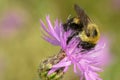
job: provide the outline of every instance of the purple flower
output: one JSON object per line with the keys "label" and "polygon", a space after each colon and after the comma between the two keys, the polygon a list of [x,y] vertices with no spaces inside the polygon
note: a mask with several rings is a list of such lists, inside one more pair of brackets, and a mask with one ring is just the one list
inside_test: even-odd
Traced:
{"label": "purple flower", "polygon": [[5,11],[0,19],[0,37],[5,38],[14,37],[12,36],[16,35],[16,34],[22,27],[24,23],[25,25],[26,19],[27,21],[27,17],[25,13],[25,12],[18,9],[17,10],[15,9],[10,9]]}
{"label": "purple flower", "polygon": [[99,72],[103,71],[102,67],[107,63],[109,58],[108,55],[108,49],[105,48],[106,39],[105,38],[101,38],[99,42],[98,43],[95,48],[89,51],[83,52],[81,52],[82,49],[77,47],[78,43],[79,45],[80,39],[78,37],[74,37],[69,43],[70,44],[66,44],[67,39],[70,35],[72,31],[70,31],[64,32],[63,27],[61,23],[58,23],[58,20],[56,20],[54,25],[53,27],[50,21],[49,16],[47,16],[46,19],[48,25],[48,29],[45,25],[42,21],[43,20],[40,20],[42,27],[44,30],[48,35],[44,34],[44,37],[43,38],[50,43],[54,45],[60,46],[65,53],[66,55],[60,62],[55,65],[54,64],[51,70],[50,70],[48,74],[50,74],[59,69],[63,67],[64,67],[64,71],[65,73],[70,65],[74,65],[74,72],[80,76],[80,80],[103,80],[99,77],[98,72]]}

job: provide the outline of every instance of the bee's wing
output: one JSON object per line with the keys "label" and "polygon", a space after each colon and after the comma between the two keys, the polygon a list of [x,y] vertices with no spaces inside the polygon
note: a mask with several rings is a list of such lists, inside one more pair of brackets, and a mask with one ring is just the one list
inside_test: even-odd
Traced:
{"label": "bee's wing", "polygon": [[75,3],[74,8],[78,16],[79,18],[80,16],[80,21],[83,23],[84,27],[85,28],[86,28],[89,22],[90,21],[91,21],[89,17],[87,15],[83,9],[76,4]]}

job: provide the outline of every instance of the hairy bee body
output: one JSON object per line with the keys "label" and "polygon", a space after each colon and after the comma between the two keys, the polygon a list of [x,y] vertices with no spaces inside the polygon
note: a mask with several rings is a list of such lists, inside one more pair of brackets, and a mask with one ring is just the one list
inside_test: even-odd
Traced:
{"label": "hairy bee body", "polygon": [[71,29],[77,32],[78,30],[79,32],[82,31],[83,26],[81,22],[80,24],[80,19],[76,17],[72,18],[71,18],[66,22],[68,23],[63,24],[64,28],[65,31],[69,31],[67,30]]}
{"label": "hairy bee body", "polygon": [[80,44],[78,45],[82,46],[83,49],[89,50],[93,48],[94,48],[98,41],[100,36],[99,31],[97,27],[97,25],[93,24],[88,24],[87,31],[88,29],[87,33],[88,31],[87,35],[86,32],[84,30],[80,33],[78,34],[81,40]]}
{"label": "hairy bee body", "polygon": [[77,13],[77,17],[75,17],[68,19],[68,21],[64,24],[63,25],[65,31],[72,30],[73,30],[73,33],[68,37],[67,44],[68,44],[70,40],[74,37],[78,36],[80,39],[81,40],[78,46],[79,47],[81,47],[85,50],[89,50],[93,48],[94,48],[98,41],[100,36],[100,33],[97,25],[93,23],[92,22],[88,16],[86,14],[82,8],[81,8],[77,5],[75,5],[75,10]]}

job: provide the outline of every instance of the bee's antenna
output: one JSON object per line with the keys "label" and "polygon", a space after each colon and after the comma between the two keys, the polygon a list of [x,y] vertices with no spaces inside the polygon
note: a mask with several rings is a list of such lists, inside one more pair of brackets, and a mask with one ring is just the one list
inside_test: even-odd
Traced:
{"label": "bee's antenna", "polygon": [[71,16],[71,14],[69,14],[67,18],[67,20],[69,20]]}

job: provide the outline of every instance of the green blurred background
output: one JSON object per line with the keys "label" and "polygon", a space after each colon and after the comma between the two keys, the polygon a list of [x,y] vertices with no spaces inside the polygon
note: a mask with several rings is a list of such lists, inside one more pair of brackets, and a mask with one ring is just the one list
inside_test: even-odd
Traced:
{"label": "green blurred background", "polygon": [[[113,56],[114,54],[114,61],[111,66],[109,66],[102,74],[101,72],[101,77],[105,80],[120,80],[120,51],[119,47],[120,43],[120,30],[119,32],[120,26],[120,0],[88,0],[38,0],[0,0],[0,80],[39,80],[37,71],[38,69],[39,64],[41,60],[51,55],[55,54],[59,51],[59,47],[55,47],[51,45],[45,41],[41,38],[42,35],[40,31],[40,26],[39,19],[45,20],[46,15],[50,15],[52,22],[57,18],[62,21],[65,22],[68,16],[71,15],[73,16],[76,15],[73,6],[76,3],[85,9],[88,15],[93,19],[96,24],[100,26],[101,33],[108,35],[110,40],[111,40],[110,49]],[[74,75],[72,70],[69,70],[66,74],[63,80],[79,80],[78,76]]]}

